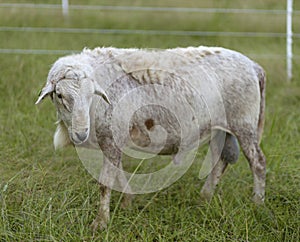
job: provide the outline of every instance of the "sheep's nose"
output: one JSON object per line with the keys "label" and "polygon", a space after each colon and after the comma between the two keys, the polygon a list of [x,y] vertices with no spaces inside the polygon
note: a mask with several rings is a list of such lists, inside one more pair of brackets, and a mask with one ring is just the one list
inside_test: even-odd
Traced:
{"label": "sheep's nose", "polygon": [[79,142],[84,142],[86,140],[87,136],[87,128],[86,131],[82,132],[75,132],[76,140],[81,141]]}

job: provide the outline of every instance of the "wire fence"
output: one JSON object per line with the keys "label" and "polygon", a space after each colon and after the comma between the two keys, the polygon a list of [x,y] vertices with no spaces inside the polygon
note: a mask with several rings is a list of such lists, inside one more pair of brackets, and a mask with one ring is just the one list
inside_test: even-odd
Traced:
{"label": "wire fence", "polygon": [[[260,32],[233,32],[211,31],[191,31],[169,30],[154,30],[132,29],[104,29],[82,28],[63,28],[41,27],[30,27],[32,26],[22,27],[0,26],[0,32],[13,32],[36,33],[61,33],[84,34],[102,34],[135,35],[164,35],[183,36],[222,37],[231,37],[272,38],[287,38],[287,33]],[[190,13],[213,13],[236,14],[265,14],[286,15],[288,10],[282,9],[238,9],[216,8],[199,8],[165,7],[124,6],[81,5],[80,5],[68,5],[69,10],[107,11],[136,11],[167,12]],[[65,54],[77,52],[79,50],[56,50],[34,49],[18,49],[0,48],[0,53],[7,54],[47,54]],[[57,4],[45,4],[23,3],[0,3],[0,8],[37,9],[52,9],[61,10],[63,5]],[[251,56],[260,56],[260,58],[282,58],[284,55],[274,54],[257,55],[253,54]],[[300,33],[293,33],[293,38],[300,38]],[[300,15],[300,11],[293,11],[293,15]],[[292,56],[296,59],[300,58],[300,56]]]}

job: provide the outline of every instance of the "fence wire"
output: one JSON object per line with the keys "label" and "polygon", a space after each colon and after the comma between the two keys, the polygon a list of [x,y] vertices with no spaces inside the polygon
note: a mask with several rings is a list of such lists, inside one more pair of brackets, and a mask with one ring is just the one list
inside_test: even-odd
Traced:
{"label": "fence wire", "polygon": [[[170,30],[153,30],[131,29],[103,29],[81,28],[62,28],[40,27],[22,27],[0,26],[0,32],[20,32],[43,33],[55,33],[78,34],[102,34],[125,35],[161,35],[184,36],[193,36],[212,37],[216,36],[225,37],[246,37],[255,38],[259,37],[264,38],[286,38],[286,33],[258,32],[231,32],[209,31],[192,31]],[[236,9],[214,8],[193,8],[171,7],[155,7],[133,6],[115,6],[93,5],[69,5],[69,10],[74,10],[121,11],[136,11],[169,12],[192,13],[215,13],[238,14],[265,14],[286,15],[286,9]],[[25,54],[60,55],[81,52],[78,50],[56,50],[34,49],[10,49],[0,48],[0,53],[5,54]],[[0,3],[0,8],[13,8],[48,9],[62,9],[61,4],[46,4],[24,3]],[[261,58],[287,58],[283,55],[273,54],[259,55],[251,54],[249,56]],[[300,38],[300,33],[294,33],[292,38]],[[294,11],[293,14],[296,15],[300,14],[300,11]],[[297,60],[300,56],[293,56]]]}
{"label": "fence wire", "polygon": [[[69,10],[96,10],[100,11],[104,10],[117,11],[140,11],[163,12],[171,12],[194,13],[223,13],[246,14],[278,14],[285,15],[287,10],[283,9],[233,9],[221,8],[194,8],[172,7],[157,7],[135,6],[118,6],[96,5],[69,5]],[[44,4],[22,3],[0,3],[0,8],[23,8],[46,9],[60,9],[63,7],[59,4]],[[300,11],[294,11],[294,14],[300,14]]]}
{"label": "fence wire", "polygon": [[[76,54],[81,52],[81,50],[59,50],[39,49],[0,49],[0,54],[12,54],[31,55],[59,55],[59,56],[63,55]],[[247,54],[250,58],[261,59],[286,59],[286,55],[282,54],[283,55],[277,54],[263,54],[247,53]],[[300,60],[300,55],[295,55],[294,54],[293,59],[298,60]]]}
{"label": "fence wire", "polygon": [[[14,27],[4,26],[0,28],[0,32],[29,32],[52,33],[61,33],[84,34],[111,34],[142,35],[165,35],[188,36],[198,36],[209,37],[213,36],[236,37],[278,37],[282,38],[282,37],[286,38],[286,33],[259,32],[232,32],[210,31],[189,31],[167,30],[152,30],[130,29],[102,29],[80,28],[62,28],[40,27]],[[293,37],[300,38],[300,34],[294,34]]]}

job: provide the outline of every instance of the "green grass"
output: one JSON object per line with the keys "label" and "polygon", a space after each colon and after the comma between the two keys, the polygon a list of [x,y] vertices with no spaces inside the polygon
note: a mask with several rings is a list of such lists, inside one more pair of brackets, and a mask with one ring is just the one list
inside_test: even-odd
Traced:
{"label": "green grass", "polygon": [[[265,205],[258,207],[251,202],[252,176],[245,158],[241,156],[238,163],[230,167],[223,178],[211,203],[206,205],[200,202],[200,190],[204,181],[198,179],[200,164],[196,162],[183,177],[170,187],[156,193],[136,196],[131,207],[124,210],[119,207],[120,192],[113,192],[111,207],[113,218],[108,229],[93,236],[89,226],[96,214],[99,203],[98,185],[84,168],[74,149],[69,148],[55,153],[52,143],[52,139],[55,128],[55,111],[49,99],[38,107],[34,103],[40,89],[44,83],[51,64],[60,56],[56,55],[32,55],[0,54],[1,71],[0,82],[0,241],[202,241],[300,241],[300,63],[299,58],[294,58],[294,77],[291,83],[286,82],[285,59],[285,40],[281,38],[241,38],[123,35],[28,33],[0,32],[0,48],[80,50],[84,47],[106,46],[163,48],[194,45],[218,45],[238,50],[252,57],[264,67],[268,75],[267,96],[266,123],[262,146],[267,158],[267,184]],[[221,31],[285,32],[285,16],[253,15],[183,14],[163,13],[159,14],[143,13],[71,11],[69,20],[65,21],[58,10],[0,9],[0,21],[2,26],[31,26],[87,28],[114,28]],[[121,3],[127,5],[199,7],[232,7],[285,9],[285,3],[275,0],[261,1],[189,1],[185,4],[181,1],[127,1]],[[294,39],[294,51],[297,56],[300,52],[300,39]],[[299,15],[294,17],[294,31],[299,30]],[[267,58],[263,55],[280,54],[282,58]],[[130,159],[126,159],[125,169],[134,169],[130,163]],[[199,150],[199,159],[204,156],[205,148]],[[108,5],[118,4],[118,1],[103,1]],[[83,4],[83,1],[75,0],[73,4]],[[60,3],[60,1],[46,1],[50,3]],[[93,5],[99,1],[88,1]]]}

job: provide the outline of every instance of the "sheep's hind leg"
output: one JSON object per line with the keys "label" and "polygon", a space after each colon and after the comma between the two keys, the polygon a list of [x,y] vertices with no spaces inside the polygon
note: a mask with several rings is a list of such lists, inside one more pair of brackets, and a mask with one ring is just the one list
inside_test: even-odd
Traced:
{"label": "sheep's hind leg", "polygon": [[239,142],[244,153],[249,163],[250,167],[252,171],[254,183],[253,192],[253,201],[258,204],[262,204],[264,202],[265,194],[266,172],[266,160],[264,155],[258,144],[258,139],[253,135],[246,133],[245,134],[239,137]]}
{"label": "sheep's hind leg", "polygon": [[201,200],[207,201],[209,202],[213,196],[215,190],[218,183],[228,164],[220,159],[214,167],[210,174],[208,176],[201,190],[200,196],[201,198]]}
{"label": "sheep's hind leg", "polygon": [[211,141],[210,146],[212,153],[220,157],[214,159],[219,159],[208,176],[204,185],[201,191],[201,199],[206,201],[210,201],[213,195],[217,185],[220,180],[222,175],[226,169],[228,163],[233,164],[238,160],[239,154],[239,148],[237,140],[232,134],[226,133],[225,142],[222,151],[221,156],[219,151],[223,145],[222,139],[224,139],[224,135],[223,131],[216,131],[218,132],[214,139],[216,139]]}
{"label": "sheep's hind leg", "polygon": [[123,195],[121,204],[121,208],[125,208],[131,205],[133,198],[133,194],[130,186],[128,183],[128,181],[123,171],[124,171],[122,166],[122,162],[120,162],[119,165],[119,171],[117,177],[118,182],[120,187],[123,192]]}

